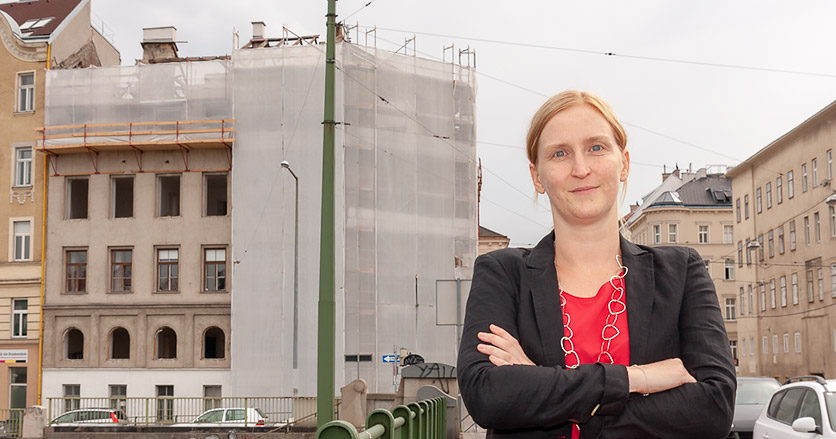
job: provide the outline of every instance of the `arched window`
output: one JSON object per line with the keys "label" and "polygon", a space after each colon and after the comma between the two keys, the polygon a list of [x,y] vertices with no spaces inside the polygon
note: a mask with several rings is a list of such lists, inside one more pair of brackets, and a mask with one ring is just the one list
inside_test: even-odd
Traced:
{"label": "arched window", "polygon": [[65,333],[64,342],[64,359],[83,359],[84,347],[84,337],[82,332],[76,328],[71,328]]}
{"label": "arched window", "polygon": [[121,326],[111,330],[109,348],[109,358],[114,359],[130,359],[130,336],[127,330]]}
{"label": "arched window", "polygon": [[157,331],[155,338],[155,358],[160,359],[173,359],[177,357],[177,336],[174,330],[169,327],[163,327]]}
{"label": "arched window", "polygon": [[203,343],[203,357],[209,359],[220,359],[225,358],[225,336],[223,330],[217,327],[210,327],[204,332]]}

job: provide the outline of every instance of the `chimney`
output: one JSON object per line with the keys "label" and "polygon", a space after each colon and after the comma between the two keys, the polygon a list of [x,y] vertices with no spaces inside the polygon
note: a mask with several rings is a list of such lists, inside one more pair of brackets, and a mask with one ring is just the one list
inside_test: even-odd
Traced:
{"label": "chimney", "polygon": [[666,171],[666,165],[663,164],[662,182],[664,182],[671,174]]}
{"label": "chimney", "polygon": [[175,41],[176,37],[176,28],[172,26],[165,27],[143,28],[143,40],[141,44],[143,48],[143,57],[142,62],[147,63],[151,63],[178,58],[178,49]]}
{"label": "chimney", "polygon": [[680,169],[678,168],[678,164],[676,164],[676,167],[673,173],[675,176],[680,177]]}
{"label": "chimney", "polygon": [[261,40],[266,38],[265,34],[266,28],[266,24],[260,20],[256,22],[252,22],[253,28],[253,33],[252,40]]}
{"label": "chimney", "polygon": [[640,206],[638,202],[634,205],[630,205],[630,213],[632,213],[636,211]]}

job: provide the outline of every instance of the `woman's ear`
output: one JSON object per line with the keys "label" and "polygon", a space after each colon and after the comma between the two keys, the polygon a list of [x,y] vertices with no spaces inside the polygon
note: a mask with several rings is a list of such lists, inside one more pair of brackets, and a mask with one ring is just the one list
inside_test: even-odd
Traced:
{"label": "woman's ear", "polygon": [[530,162],[529,166],[532,180],[536,191],[540,194],[546,194],[545,187],[544,187],[540,180],[539,173],[537,172],[536,165]]}
{"label": "woman's ear", "polygon": [[622,169],[620,175],[620,181],[625,182],[629,175],[630,162],[629,151],[625,150],[624,149],[622,159]]}

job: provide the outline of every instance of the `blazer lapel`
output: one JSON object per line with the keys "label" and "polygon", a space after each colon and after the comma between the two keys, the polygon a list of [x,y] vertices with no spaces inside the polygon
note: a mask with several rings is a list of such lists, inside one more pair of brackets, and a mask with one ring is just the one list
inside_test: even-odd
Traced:
{"label": "blazer lapel", "polygon": [[630,356],[630,364],[641,364],[645,362],[647,357],[648,339],[651,329],[651,317],[655,293],[655,276],[653,270],[654,262],[652,254],[621,237],[621,245],[623,265],[629,270],[625,279],[626,299],[629,334]]}
{"label": "blazer lapel", "polygon": [[562,318],[562,312],[558,293],[558,286],[554,264],[554,231],[543,238],[531,252],[526,260],[527,266],[527,276],[529,281],[536,322],[542,343],[543,355],[546,366],[565,366],[565,360],[560,341],[563,335]]}

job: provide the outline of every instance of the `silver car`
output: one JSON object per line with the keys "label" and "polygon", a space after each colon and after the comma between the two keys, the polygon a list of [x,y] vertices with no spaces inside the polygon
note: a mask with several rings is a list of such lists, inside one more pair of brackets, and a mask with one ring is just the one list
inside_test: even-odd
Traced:
{"label": "silver car", "polygon": [[738,377],[735,408],[733,422],[731,432],[728,438],[739,439],[747,439],[752,438],[752,434],[755,422],[772,395],[780,386],[780,383],[775,379],[770,377]]}
{"label": "silver car", "polygon": [[836,439],[836,380],[826,380],[817,376],[791,378],[772,396],[766,409],[762,411],[755,424],[753,438],[758,439],[780,439],[811,438]]}

